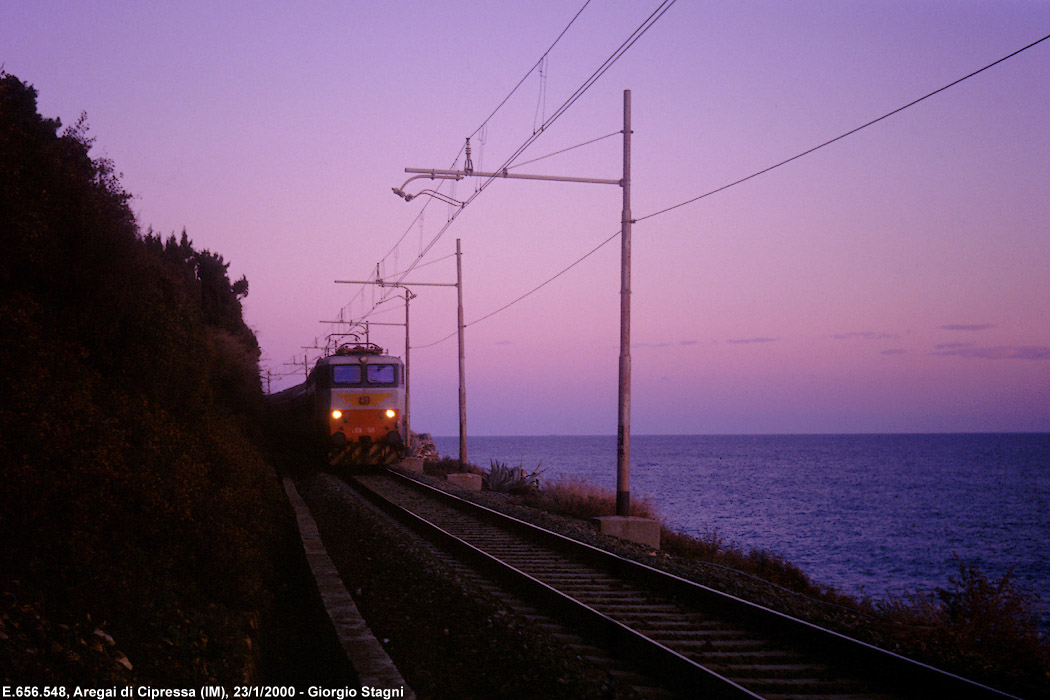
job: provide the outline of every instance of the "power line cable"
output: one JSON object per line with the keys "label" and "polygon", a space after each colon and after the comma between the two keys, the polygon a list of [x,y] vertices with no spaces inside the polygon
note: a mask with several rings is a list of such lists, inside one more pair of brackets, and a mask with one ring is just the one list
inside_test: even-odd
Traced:
{"label": "power line cable", "polygon": [[[514,161],[574,104],[664,15],[677,0],[664,0],[592,74],[562,104],[550,117],[513,152],[495,172],[499,172],[510,167]],[[449,219],[415,260],[404,272],[398,282],[402,280],[440,239],[455,220],[497,177],[491,176],[482,181],[475,191]]]}
{"label": "power line cable", "polygon": [[879,117],[793,156],[731,183],[679,203],[635,219],[633,221],[638,222],[658,216],[687,205],[757,177],[806,156],[888,118],[965,81],[1049,39],[1049,34],[987,65]]}
{"label": "power line cable", "polygon": [[508,167],[508,170],[524,166],[558,155],[565,153],[572,150],[596,143],[608,138],[622,134],[622,129],[608,134],[558,151],[526,161]]}
{"label": "power line cable", "polygon": [[[590,3],[592,0],[586,0],[570,21],[562,30],[549,47],[502,100],[483,122],[471,133],[471,138],[484,130],[489,122],[510,99],[524,83],[538,68],[542,66],[550,53],[564,36]],[[413,221],[387,254],[383,256],[382,261],[389,257],[404,239],[431,202],[429,197]],[[452,163],[453,169],[463,152],[465,147],[461,146]]]}
{"label": "power line cable", "polygon": [[[677,0],[664,0],[657,7],[585,81],[563,102],[561,106],[534,131],[504,162],[497,171],[510,168],[515,160],[570,108],[674,5]],[[458,217],[496,178],[488,177],[474,192],[448,219],[438,232],[396,280],[395,284],[399,284],[412,272]],[[561,39],[591,1],[587,0],[547,51],[472,135],[477,134],[510,98]],[[376,305],[383,302],[392,294],[392,290],[384,290],[378,302],[373,305],[373,309],[363,315],[359,321],[369,318]],[[529,295],[573,267],[576,263],[525,295]],[[453,163],[457,163],[464,150],[462,146]]]}
{"label": "power line cable", "polygon": [[[525,142],[514,151],[494,173],[510,168],[514,161],[571,107],[664,15],[677,0],[664,0],[592,74],[558,108]],[[474,195],[467,200],[468,204],[493,182],[497,177],[493,176],[484,179]]]}
{"label": "power line cable", "polygon": [[[879,117],[787,159],[696,197],[634,219],[632,223],[654,218],[753,179],[841,140],[963,82],[1049,39],[1050,34],[1039,39],[991,63]],[[554,275],[532,289],[497,309],[464,325],[468,327],[485,320],[513,306],[557,279],[579,264],[616,238],[621,232],[617,231],[590,251]],[[437,341],[416,347],[422,348],[436,345],[456,335],[454,333]]]}

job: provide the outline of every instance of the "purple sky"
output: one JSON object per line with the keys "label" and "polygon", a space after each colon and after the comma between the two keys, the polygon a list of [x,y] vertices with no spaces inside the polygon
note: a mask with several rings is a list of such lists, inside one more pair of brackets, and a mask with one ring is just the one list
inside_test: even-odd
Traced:
{"label": "purple sky", "polygon": [[[634,227],[634,433],[1049,431],[1050,412],[1050,40],[936,97],[781,169]],[[39,111],[71,125],[86,110],[98,154],[115,160],[141,224],[167,234],[185,229],[197,245],[220,252],[251,285],[245,311],[264,348],[264,364],[276,372],[332,329],[318,321],[367,313],[374,295],[332,281],[368,277],[381,259],[385,277],[407,266],[437,234],[451,210],[435,200],[415,223],[425,197],[408,204],[392,195],[408,167],[449,168],[462,144],[546,50],[582,2],[61,2],[9,0],[0,5],[0,64],[40,90]],[[535,158],[621,129],[623,89],[633,96],[633,213],[637,218],[725,185],[858,126],[1050,33],[1050,3],[1033,1],[769,2],[700,3],[681,0],[518,160]],[[472,434],[615,433],[620,249],[615,241],[528,299],[467,329],[468,424]],[[484,191],[433,246],[424,261],[447,257],[462,238],[467,323],[488,314],[561,270],[619,229],[621,191],[611,186],[499,181]],[[599,66],[659,3],[594,1],[551,53],[542,80],[535,72],[473,142],[475,168],[494,169]],[[413,428],[448,435],[456,430],[456,339],[422,348],[455,330],[455,290],[420,287],[412,306]],[[620,141],[616,136],[518,171],[618,179]],[[456,273],[452,258],[413,271],[416,281],[450,282]],[[405,345],[401,328],[376,328],[373,339],[401,354]],[[404,311],[389,303],[372,320],[401,321]],[[462,181],[454,193],[463,200],[476,185]]]}

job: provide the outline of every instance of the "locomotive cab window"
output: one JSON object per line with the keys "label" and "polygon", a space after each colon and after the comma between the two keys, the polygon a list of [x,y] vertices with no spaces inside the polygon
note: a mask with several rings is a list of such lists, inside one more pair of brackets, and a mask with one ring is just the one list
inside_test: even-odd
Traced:
{"label": "locomotive cab window", "polygon": [[360,365],[354,364],[345,364],[343,365],[335,365],[332,367],[333,371],[333,382],[337,385],[360,385],[362,381],[362,374]]}
{"label": "locomotive cab window", "polygon": [[398,382],[397,366],[393,364],[372,364],[364,365],[356,364],[341,364],[332,366],[332,382],[334,386],[350,387],[377,386],[396,386]]}
{"label": "locomotive cab window", "polygon": [[395,385],[397,382],[397,375],[395,365],[388,364],[382,365],[367,365],[367,380],[369,385]]}

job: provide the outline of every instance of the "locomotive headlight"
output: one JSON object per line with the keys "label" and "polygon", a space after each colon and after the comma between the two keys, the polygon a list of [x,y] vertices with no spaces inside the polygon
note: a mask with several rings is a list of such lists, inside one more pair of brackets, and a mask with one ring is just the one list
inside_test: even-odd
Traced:
{"label": "locomotive headlight", "polygon": [[342,416],[342,411],[338,410],[333,410],[331,413],[331,417],[334,419],[340,419]]}
{"label": "locomotive headlight", "polygon": [[396,415],[396,411],[392,409],[387,409],[385,412],[386,417],[389,418],[394,418]]}

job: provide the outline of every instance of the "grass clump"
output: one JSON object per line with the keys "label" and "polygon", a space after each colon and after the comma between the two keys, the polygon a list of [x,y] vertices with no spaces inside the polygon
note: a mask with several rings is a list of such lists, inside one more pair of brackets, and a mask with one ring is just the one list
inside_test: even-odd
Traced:
{"label": "grass clump", "polygon": [[457,459],[449,457],[443,457],[438,459],[429,459],[424,462],[424,474],[437,477],[445,477],[450,474],[457,473],[472,473],[481,475],[485,474],[480,468],[473,464],[469,463],[465,464]]}
{"label": "grass clump", "polygon": [[753,576],[798,593],[835,603],[851,605],[854,601],[832,590],[818,585],[796,565],[768,550],[753,548],[747,550],[727,541],[715,530],[698,537],[671,530],[661,525],[661,547],[664,551],[690,559],[720,565]]}
{"label": "grass clump", "polygon": [[[766,550],[754,549],[745,551],[729,543],[716,531],[697,537],[675,531],[661,525],[661,550],[690,559],[719,564],[807,595],[821,595],[827,593],[815,584],[797,566]],[[614,492],[577,479],[562,479],[545,485],[529,494],[526,500],[529,505],[554,513],[587,520],[616,514],[616,497]],[[631,516],[660,520],[651,499],[644,498],[631,500]]]}
{"label": "grass clump", "polygon": [[[556,481],[543,483],[542,487],[529,493],[526,499],[528,505],[550,512],[582,519],[616,515],[616,498],[614,492],[577,479],[564,478]],[[657,519],[655,509],[649,498],[632,500],[631,509],[632,516]]]}

